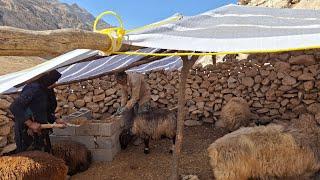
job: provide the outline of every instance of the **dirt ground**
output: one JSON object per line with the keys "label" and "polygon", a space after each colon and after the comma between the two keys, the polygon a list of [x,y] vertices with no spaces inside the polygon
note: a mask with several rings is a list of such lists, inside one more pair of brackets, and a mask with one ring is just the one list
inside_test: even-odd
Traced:
{"label": "dirt ground", "polygon": [[2,75],[10,73],[15,72],[32,67],[44,62],[44,60],[40,58],[36,57],[10,57],[2,56],[4,57],[0,57],[0,75]]}
{"label": "dirt ground", "polygon": [[[158,141],[151,141],[150,148],[150,154],[146,155],[143,152],[144,145],[137,146],[131,145],[126,149],[117,154],[112,163],[93,163],[87,171],[76,175],[71,178],[73,180],[101,180],[99,179],[108,180],[164,180],[169,178],[171,173],[172,155],[168,152],[171,145],[171,141],[166,139]],[[213,178],[209,163],[209,159],[206,151],[209,145],[214,142],[214,140],[220,137],[224,134],[221,130],[215,128],[208,124],[197,127],[190,127],[185,129],[185,136],[181,161],[181,165],[180,174],[190,175],[188,174],[197,175],[202,180],[207,180]]]}

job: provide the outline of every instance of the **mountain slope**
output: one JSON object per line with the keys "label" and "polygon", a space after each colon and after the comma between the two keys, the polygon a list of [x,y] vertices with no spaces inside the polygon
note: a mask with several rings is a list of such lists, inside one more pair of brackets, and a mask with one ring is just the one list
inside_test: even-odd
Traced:
{"label": "mountain slope", "polygon": [[48,30],[66,28],[77,28],[87,30],[92,30],[92,26],[95,18],[89,12],[75,4],[70,5],[65,3],[62,3],[57,0],[0,0],[0,26],[10,26],[27,29],[36,30]]}
{"label": "mountain slope", "polygon": [[320,0],[238,0],[240,5],[257,6],[267,7],[282,8],[286,8],[305,9],[320,9]]}

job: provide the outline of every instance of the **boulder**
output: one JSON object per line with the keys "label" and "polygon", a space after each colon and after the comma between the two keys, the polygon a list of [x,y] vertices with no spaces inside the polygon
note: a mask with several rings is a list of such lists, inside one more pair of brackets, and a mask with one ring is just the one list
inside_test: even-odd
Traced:
{"label": "boulder", "polygon": [[303,65],[307,66],[315,64],[315,57],[312,55],[298,55],[300,56],[295,56],[290,58],[289,61],[290,64],[297,65]]}

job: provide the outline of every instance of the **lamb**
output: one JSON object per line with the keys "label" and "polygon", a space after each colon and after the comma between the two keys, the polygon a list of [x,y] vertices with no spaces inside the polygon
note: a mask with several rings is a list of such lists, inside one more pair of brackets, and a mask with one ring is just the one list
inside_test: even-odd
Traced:
{"label": "lamb", "polygon": [[67,178],[67,173],[68,169],[63,160],[55,157],[47,153],[38,151],[28,151],[9,156],[4,156],[0,157],[0,179],[7,180],[16,180],[20,179],[31,180],[39,179],[54,180],[62,180]]}
{"label": "lamb", "polygon": [[254,117],[250,110],[248,103],[243,98],[239,97],[234,97],[229,100],[227,104],[223,107],[221,111],[220,118],[215,124],[216,128],[217,127],[225,128],[226,130],[233,131],[237,129],[241,126],[245,126],[249,125],[251,119]]}
{"label": "lamb", "polygon": [[[157,140],[163,137],[167,137],[173,141],[173,145],[174,147],[177,125],[177,121],[175,113],[171,110],[165,109],[156,109],[145,112],[137,113],[136,114],[132,108],[129,113],[131,112],[131,115],[129,119],[126,119],[126,121],[132,121],[133,125],[132,124],[131,133],[129,128],[124,129],[121,133],[119,137],[120,143],[122,149],[126,149],[128,145],[132,139],[134,135],[143,138],[145,146],[144,151],[145,154],[149,154],[149,139]],[[172,149],[169,151],[172,152]]]}
{"label": "lamb", "polygon": [[309,178],[317,172],[320,168],[320,155],[319,151],[320,145],[319,139],[320,135],[320,128],[314,119],[308,115],[302,115],[299,120],[293,120],[293,123],[287,126],[272,124],[265,126],[242,128],[220,138],[210,145],[208,149],[210,160],[214,175],[217,180],[244,180],[250,178],[270,179],[271,178],[305,179]]}
{"label": "lamb", "polygon": [[68,167],[69,168],[68,175],[73,175],[79,172],[82,172],[88,169],[91,163],[92,157],[91,158],[91,153],[86,147],[86,146],[80,143],[73,141],[69,141],[64,140],[60,141],[57,141],[52,144],[52,152],[54,156],[63,159]]}

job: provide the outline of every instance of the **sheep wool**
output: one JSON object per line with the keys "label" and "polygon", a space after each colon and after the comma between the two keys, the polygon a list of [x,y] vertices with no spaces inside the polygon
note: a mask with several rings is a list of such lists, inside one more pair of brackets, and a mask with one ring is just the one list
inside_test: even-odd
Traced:
{"label": "sheep wool", "polygon": [[68,169],[63,160],[55,157],[47,153],[38,151],[29,151],[25,152],[10,156],[6,156],[0,157],[0,180],[36,180],[40,179],[51,180],[63,180],[67,178]]}
{"label": "sheep wool", "polygon": [[243,98],[239,97],[234,97],[229,100],[227,104],[223,107],[221,111],[221,115],[220,119],[216,122],[215,126],[225,128],[230,131],[233,131],[237,129],[241,126],[246,126],[248,125],[251,118],[252,118],[252,114],[249,107],[248,103]]}
{"label": "sheep wool", "polygon": [[301,177],[297,179],[306,179],[314,174],[320,169],[320,164],[313,150],[308,146],[301,146],[285,126],[270,124],[272,125],[245,128],[241,128],[216,140],[208,149],[210,160],[214,175],[217,180],[245,180],[251,178],[267,179],[277,177],[292,179],[295,177]]}
{"label": "sheep wool", "polygon": [[64,160],[69,169],[68,173],[69,175],[73,175],[79,172],[82,172],[88,169],[91,163],[91,153],[86,147],[86,146],[80,143],[73,141],[68,141],[64,140],[62,141],[58,141],[53,143],[52,146],[52,152],[55,157],[60,158]]}

